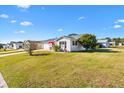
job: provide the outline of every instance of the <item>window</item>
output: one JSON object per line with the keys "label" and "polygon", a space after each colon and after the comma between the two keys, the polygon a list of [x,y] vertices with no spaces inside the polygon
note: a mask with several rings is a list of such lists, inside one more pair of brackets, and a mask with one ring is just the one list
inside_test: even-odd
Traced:
{"label": "window", "polygon": [[75,45],[75,43],[76,42],[72,41],[72,45]]}
{"label": "window", "polygon": [[60,47],[63,46],[66,48],[67,46],[66,45],[66,41],[63,41],[59,42]]}
{"label": "window", "polygon": [[75,41],[75,45],[77,45],[77,43],[79,42]]}
{"label": "window", "polygon": [[72,41],[72,45],[76,46],[77,45],[77,41]]}

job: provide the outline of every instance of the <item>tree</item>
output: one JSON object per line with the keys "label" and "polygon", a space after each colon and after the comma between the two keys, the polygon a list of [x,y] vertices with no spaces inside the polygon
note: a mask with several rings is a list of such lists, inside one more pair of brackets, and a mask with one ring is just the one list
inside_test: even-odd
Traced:
{"label": "tree", "polygon": [[97,43],[96,36],[91,34],[82,34],[79,39],[80,44],[85,48],[86,48],[87,51],[89,48],[94,49],[96,47]]}
{"label": "tree", "polygon": [[117,46],[120,42],[121,44],[121,38],[114,38],[111,40],[116,43]]}
{"label": "tree", "polygon": [[0,49],[4,48],[3,47],[2,43],[1,45],[0,43]]}
{"label": "tree", "polygon": [[111,42],[112,41],[110,37],[109,37],[104,38],[108,40],[108,42]]}
{"label": "tree", "polygon": [[37,43],[34,42],[36,41],[32,41],[28,40],[26,41],[24,41],[24,48],[26,52],[28,52],[29,55],[32,56],[33,49],[34,50],[38,49],[37,48]]}

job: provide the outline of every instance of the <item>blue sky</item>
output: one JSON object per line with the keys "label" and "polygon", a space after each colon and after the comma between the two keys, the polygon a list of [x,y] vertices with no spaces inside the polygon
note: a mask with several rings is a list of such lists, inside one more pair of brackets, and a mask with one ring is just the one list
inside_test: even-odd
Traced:
{"label": "blue sky", "polygon": [[22,5],[18,6],[14,5],[4,6],[6,5],[1,5],[0,8],[0,41],[5,43],[11,41],[17,41],[30,39],[33,40],[42,40],[61,36],[66,35],[73,33],[81,34],[88,33],[95,34],[97,38],[112,37],[124,37],[124,6],[83,6],[85,5],[79,6],[41,6],[36,6]]}

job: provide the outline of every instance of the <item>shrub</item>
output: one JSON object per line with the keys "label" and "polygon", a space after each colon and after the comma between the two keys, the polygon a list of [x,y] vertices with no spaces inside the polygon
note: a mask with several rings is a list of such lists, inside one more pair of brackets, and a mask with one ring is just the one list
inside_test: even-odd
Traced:
{"label": "shrub", "polygon": [[60,46],[56,45],[53,45],[53,50],[56,52],[60,51]]}

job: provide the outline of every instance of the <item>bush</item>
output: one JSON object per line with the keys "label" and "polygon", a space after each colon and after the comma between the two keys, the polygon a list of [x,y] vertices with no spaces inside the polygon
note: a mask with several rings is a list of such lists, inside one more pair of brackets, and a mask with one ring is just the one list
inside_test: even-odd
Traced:
{"label": "bush", "polygon": [[96,49],[102,48],[100,46],[100,45],[96,45]]}
{"label": "bush", "polygon": [[90,49],[95,49],[97,44],[96,36],[91,34],[82,34],[79,39],[80,44],[87,50]]}
{"label": "bush", "polygon": [[60,50],[60,46],[56,45],[53,45],[53,49],[55,52],[59,52]]}
{"label": "bush", "polygon": [[96,49],[104,47],[100,44],[96,44],[96,48],[95,46]]}

